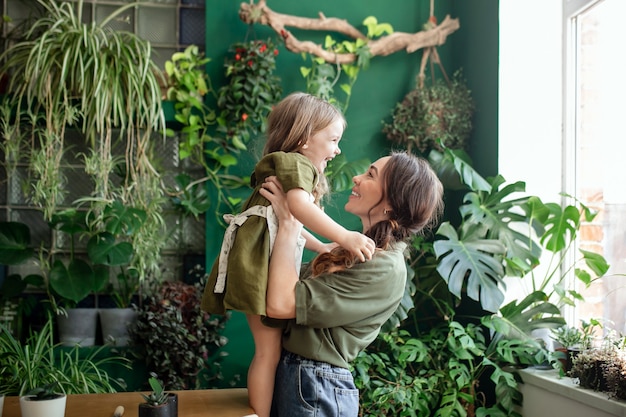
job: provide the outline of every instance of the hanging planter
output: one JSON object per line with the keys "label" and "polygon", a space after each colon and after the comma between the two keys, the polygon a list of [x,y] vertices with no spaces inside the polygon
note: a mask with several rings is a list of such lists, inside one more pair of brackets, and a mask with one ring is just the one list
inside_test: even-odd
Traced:
{"label": "hanging planter", "polygon": [[[468,139],[472,129],[472,118],[474,111],[474,104],[471,94],[463,79],[461,70],[456,71],[451,79],[449,79],[439,57],[436,47],[432,46],[424,49],[415,89],[409,92],[401,102],[397,104],[393,112],[391,124],[383,122],[383,132],[389,140],[399,143],[411,151],[414,146],[421,153],[425,155],[432,149],[443,151],[440,142],[448,149],[466,149]],[[431,0],[431,15],[428,21],[424,26],[425,30],[436,26],[437,20],[434,14],[434,4]],[[431,71],[430,84],[426,84],[426,65],[430,61]],[[443,78],[435,78],[435,62],[440,68]]]}
{"label": "hanging planter", "polygon": [[394,110],[391,123],[384,123],[383,132],[389,140],[401,144],[409,150],[415,148],[424,155],[432,149],[442,150],[439,140],[449,149],[467,149],[467,144],[472,128],[472,119],[474,111],[474,103],[469,90],[462,79],[462,73],[459,69],[454,75],[452,79],[436,79],[429,85],[419,85],[407,94],[401,102],[397,104]]}

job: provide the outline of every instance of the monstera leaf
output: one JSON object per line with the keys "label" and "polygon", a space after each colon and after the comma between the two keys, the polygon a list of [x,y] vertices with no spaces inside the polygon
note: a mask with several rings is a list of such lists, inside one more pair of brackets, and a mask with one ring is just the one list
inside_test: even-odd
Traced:
{"label": "monstera leaf", "polygon": [[0,265],[16,265],[24,262],[34,256],[34,250],[30,246],[30,230],[26,224],[15,222],[0,222]]}
{"label": "monstera leaf", "polygon": [[462,291],[465,288],[469,297],[474,300],[479,301],[484,309],[491,312],[497,312],[504,299],[504,270],[502,261],[506,248],[499,241],[492,239],[484,239],[478,238],[479,234],[475,233],[466,236],[461,240],[452,226],[447,222],[442,224],[438,230],[437,234],[448,238],[434,242],[434,249],[439,261],[437,271],[447,283],[450,292],[461,299]]}

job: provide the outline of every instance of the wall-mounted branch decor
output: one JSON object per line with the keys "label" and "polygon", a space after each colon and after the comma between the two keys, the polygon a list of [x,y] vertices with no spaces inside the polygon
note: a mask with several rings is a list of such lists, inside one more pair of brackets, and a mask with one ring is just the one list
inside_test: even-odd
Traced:
{"label": "wall-mounted branch decor", "polygon": [[372,56],[385,56],[404,49],[407,53],[412,53],[422,48],[434,47],[444,44],[448,35],[459,29],[460,25],[458,19],[452,19],[448,14],[439,25],[433,25],[432,28],[414,33],[395,32],[374,40],[368,40],[366,36],[343,19],[326,17],[320,12],[318,18],[308,18],[278,13],[268,7],[265,0],[259,0],[257,4],[250,0],[250,3],[242,3],[239,12],[239,16],[242,21],[249,24],[257,23],[269,26],[284,39],[285,45],[288,50],[295,53],[305,52],[319,57],[330,63],[347,64],[355,62],[357,55],[352,53],[337,53],[326,50],[320,45],[310,41],[300,41],[285,28],[290,27],[307,30],[334,31],[356,39],[362,39],[367,41]]}

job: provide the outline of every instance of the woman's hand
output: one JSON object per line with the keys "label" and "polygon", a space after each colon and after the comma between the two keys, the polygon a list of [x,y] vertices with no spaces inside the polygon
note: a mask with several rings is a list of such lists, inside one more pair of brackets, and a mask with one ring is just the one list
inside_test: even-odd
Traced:
{"label": "woman's hand", "polygon": [[268,176],[262,185],[259,193],[270,202],[276,215],[280,223],[284,220],[296,220],[292,213],[290,212],[286,195],[283,190],[282,186],[276,176]]}
{"label": "woman's hand", "polygon": [[259,193],[271,203],[279,224],[270,262],[268,274],[268,284],[266,296],[266,316],[282,319],[294,318],[296,314],[295,301],[295,286],[298,281],[299,271],[296,270],[295,254],[298,237],[302,230],[302,225],[290,212],[286,196],[281,185],[275,177],[268,177],[262,185]]}

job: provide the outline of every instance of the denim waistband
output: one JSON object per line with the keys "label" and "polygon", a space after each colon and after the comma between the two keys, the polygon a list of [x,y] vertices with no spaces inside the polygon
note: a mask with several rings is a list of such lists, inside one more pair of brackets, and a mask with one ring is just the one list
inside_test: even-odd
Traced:
{"label": "denim waistband", "polygon": [[307,358],[292,352],[287,351],[283,349],[282,354],[281,360],[288,364],[299,364],[313,366],[320,368],[340,371],[338,370],[344,371],[351,372],[345,368],[340,367],[328,363],[315,360]]}

